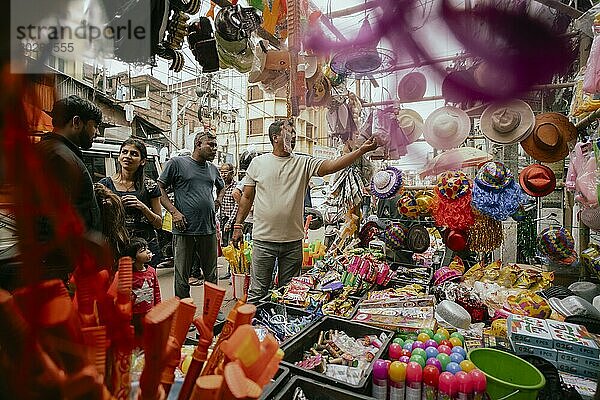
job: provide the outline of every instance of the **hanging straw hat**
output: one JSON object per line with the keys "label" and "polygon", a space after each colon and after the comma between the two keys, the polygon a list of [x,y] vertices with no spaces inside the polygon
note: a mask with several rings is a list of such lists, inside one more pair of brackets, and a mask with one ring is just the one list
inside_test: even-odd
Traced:
{"label": "hanging straw hat", "polygon": [[399,169],[392,167],[387,167],[385,170],[379,171],[373,175],[371,182],[371,191],[376,196],[383,199],[390,198],[394,196],[402,186],[402,173]]}
{"label": "hanging straw hat", "polygon": [[398,123],[399,128],[401,132],[405,135],[409,143],[413,143],[420,138],[423,133],[424,129],[424,125],[423,120],[419,113],[413,110],[409,109],[402,109],[397,112],[396,116]]}
{"label": "hanging straw hat", "polygon": [[398,99],[402,102],[407,102],[420,100],[424,97],[426,90],[427,86],[427,82],[426,78],[422,73],[418,72],[410,72],[402,77],[397,87],[397,93]]}
{"label": "hanging straw hat", "polygon": [[496,103],[492,104],[485,109],[481,116],[480,126],[483,133],[489,140],[501,144],[510,144],[522,141],[530,132],[534,124],[534,114],[530,106],[522,100],[513,100],[507,103]]}
{"label": "hanging straw hat", "polygon": [[577,138],[577,128],[569,121],[567,117],[559,113],[551,112],[536,115],[532,134],[522,141],[521,144],[526,153],[535,159],[542,162],[555,162],[563,159],[568,155],[569,151],[568,142]]}
{"label": "hanging straw hat", "polygon": [[446,106],[437,109],[430,114],[425,122],[425,127],[424,136],[426,141],[434,148],[443,150],[457,147],[464,142],[470,131],[471,125],[469,116],[462,110],[456,107]]}
{"label": "hanging straw hat", "polygon": [[522,189],[531,196],[538,197],[543,197],[553,192],[556,186],[556,178],[554,172],[549,167],[539,164],[532,164],[523,169],[519,175],[519,182]]}

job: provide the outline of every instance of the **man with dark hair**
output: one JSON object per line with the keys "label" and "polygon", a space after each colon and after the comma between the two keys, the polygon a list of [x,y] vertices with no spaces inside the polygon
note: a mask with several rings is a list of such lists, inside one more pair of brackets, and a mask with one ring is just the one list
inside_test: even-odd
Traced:
{"label": "man with dark hair", "polygon": [[[207,281],[217,284],[217,258],[216,211],[220,206],[224,193],[224,182],[220,175],[217,167],[210,162],[216,157],[217,144],[216,137],[211,131],[204,131],[196,135],[194,142],[194,149],[191,156],[183,156],[171,158],[165,165],[163,171],[158,179],[158,183],[161,191],[161,204],[172,214],[173,228],[173,239],[175,274],[174,285],[175,295],[182,299],[190,297],[189,279],[195,259],[199,264]],[[174,189],[175,205],[169,200],[166,190],[169,186]],[[213,190],[216,186],[217,199],[213,199]]]}
{"label": "man with dark hair", "polygon": [[377,142],[373,139],[367,140],[360,148],[333,160],[321,160],[308,156],[292,154],[295,143],[295,132],[291,121],[279,120],[269,126],[269,137],[273,147],[272,153],[264,154],[253,159],[244,178],[244,187],[233,231],[233,240],[237,245],[242,237],[243,221],[254,203],[253,251],[252,258],[251,281],[249,298],[265,296],[271,286],[275,260],[278,260],[279,285],[283,286],[289,282],[293,276],[299,274],[302,262],[302,241],[304,237],[303,211],[305,194],[311,177],[327,175],[338,171],[350,165],[364,154],[377,148]]}
{"label": "man with dark hair", "polygon": [[75,95],[72,95],[56,102],[53,107],[52,116],[54,131],[43,136],[37,146],[45,166],[43,173],[48,173],[62,186],[67,196],[79,214],[88,230],[101,231],[101,224],[100,213],[94,192],[92,179],[83,161],[83,156],[81,149],[90,149],[94,138],[98,132],[98,127],[102,120],[102,112],[97,106],[87,100]]}

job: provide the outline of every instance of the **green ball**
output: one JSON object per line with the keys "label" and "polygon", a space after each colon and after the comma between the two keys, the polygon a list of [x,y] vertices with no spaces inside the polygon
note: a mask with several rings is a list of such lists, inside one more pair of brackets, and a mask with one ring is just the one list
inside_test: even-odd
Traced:
{"label": "green ball", "polygon": [[446,367],[451,360],[449,356],[447,354],[443,353],[439,353],[436,357],[440,362],[442,366],[442,370],[445,371],[446,369]]}
{"label": "green ball", "polygon": [[420,330],[420,333],[426,333],[431,338],[433,338],[434,334],[434,331],[431,329],[425,328]]}
{"label": "green ball", "polygon": [[410,361],[415,362],[421,365],[421,366],[423,369],[426,365],[426,361],[424,357],[420,355],[411,355],[410,360]]}
{"label": "green ball", "polygon": [[412,343],[414,343],[414,340],[410,339],[405,339],[404,342],[403,346],[406,345],[410,344],[412,347]]}
{"label": "green ball", "polygon": [[414,355],[418,355],[422,356],[425,360],[427,359],[425,350],[421,348],[416,348],[412,350],[411,356]]}
{"label": "green ball", "polygon": [[441,341],[446,339],[445,335],[438,333],[437,333],[431,338],[434,340],[439,344]]}
{"label": "green ball", "polygon": [[398,345],[403,346],[404,344],[404,340],[402,338],[398,337],[393,340],[393,343],[400,344]]}
{"label": "green ball", "polygon": [[461,333],[457,332],[455,332],[451,334],[450,337],[454,337],[458,338],[464,345],[465,338],[464,340],[464,336]]}

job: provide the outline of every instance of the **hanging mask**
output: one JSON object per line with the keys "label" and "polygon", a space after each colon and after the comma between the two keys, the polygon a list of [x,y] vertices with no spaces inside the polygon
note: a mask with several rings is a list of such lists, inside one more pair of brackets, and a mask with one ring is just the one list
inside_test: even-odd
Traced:
{"label": "hanging mask", "polygon": [[261,15],[252,7],[243,8],[239,5],[232,5],[222,8],[218,13],[215,20],[215,26],[218,33],[227,41],[238,41],[250,37],[251,33],[261,25],[262,21]]}

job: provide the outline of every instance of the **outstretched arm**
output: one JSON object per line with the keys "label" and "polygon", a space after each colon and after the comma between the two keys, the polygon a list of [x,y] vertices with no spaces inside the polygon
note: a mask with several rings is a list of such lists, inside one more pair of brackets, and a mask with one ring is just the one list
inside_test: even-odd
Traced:
{"label": "outstretched arm", "polygon": [[332,160],[325,160],[320,166],[317,172],[318,176],[323,176],[331,174],[341,170],[352,164],[355,161],[363,155],[370,151],[374,150],[379,146],[375,138],[370,138],[361,145],[361,147],[336,159]]}

